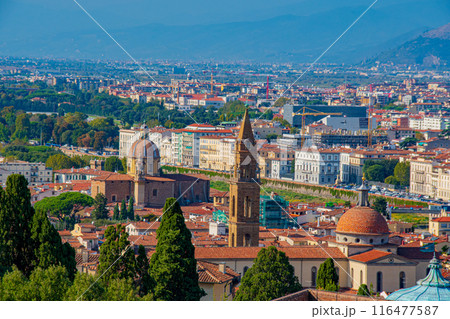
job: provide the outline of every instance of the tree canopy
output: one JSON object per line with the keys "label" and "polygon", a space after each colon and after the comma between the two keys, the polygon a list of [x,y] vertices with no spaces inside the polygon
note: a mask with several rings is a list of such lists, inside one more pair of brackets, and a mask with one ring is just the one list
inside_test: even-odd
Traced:
{"label": "tree canopy", "polygon": [[321,289],[329,291],[338,291],[339,287],[339,278],[335,268],[334,263],[332,258],[328,258],[320,265],[317,276],[317,281],[316,285],[318,289]]}
{"label": "tree canopy", "polygon": [[374,210],[375,210],[384,216],[388,217],[387,214],[387,202],[385,198],[384,197],[376,196],[371,205]]}
{"label": "tree canopy", "polygon": [[112,157],[108,157],[105,162],[105,169],[106,171],[115,172],[121,172],[123,171],[123,167],[122,162],[119,158],[115,156],[110,156]]}
{"label": "tree canopy", "polygon": [[245,273],[242,279],[241,284],[237,292],[234,300],[241,301],[269,301],[303,289],[294,273],[294,269],[284,252],[278,251],[274,246],[266,248],[262,248],[259,252],[252,267]]}
{"label": "tree canopy", "polygon": [[108,226],[105,232],[105,242],[101,245],[99,261],[98,273],[103,275],[102,279],[107,283],[114,279],[130,278],[133,279],[135,271],[135,263],[134,250],[129,247],[130,243],[128,240],[128,235],[125,231],[125,227],[120,224],[113,226]]}
{"label": "tree canopy", "polygon": [[107,219],[108,217],[107,203],[107,199],[105,195],[103,193],[99,193],[95,196],[94,203],[94,209],[92,212],[92,217],[95,219]]}
{"label": "tree canopy", "polygon": [[194,301],[198,300],[205,295],[204,291],[198,286],[198,275],[196,267],[197,263],[194,254],[195,249],[191,241],[191,233],[186,227],[180,205],[175,198],[168,198],[163,209],[164,212],[161,223],[157,231],[157,245],[155,251],[151,257],[149,273],[155,284],[151,289],[154,300],[179,301]]}

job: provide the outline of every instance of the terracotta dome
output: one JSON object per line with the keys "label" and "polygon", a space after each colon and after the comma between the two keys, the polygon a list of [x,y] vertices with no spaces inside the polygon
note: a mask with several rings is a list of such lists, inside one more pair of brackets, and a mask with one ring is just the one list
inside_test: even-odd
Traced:
{"label": "terracotta dome", "polygon": [[148,157],[156,158],[160,158],[160,156],[158,148],[152,141],[145,139],[139,139],[138,141],[134,142],[130,148],[128,155],[128,158],[150,158]]}
{"label": "terracotta dome", "polygon": [[340,233],[374,235],[383,235],[389,233],[389,229],[386,221],[382,215],[373,209],[369,207],[365,206],[358,206],[349,210],[340,218],[336,228],[336,232]]}

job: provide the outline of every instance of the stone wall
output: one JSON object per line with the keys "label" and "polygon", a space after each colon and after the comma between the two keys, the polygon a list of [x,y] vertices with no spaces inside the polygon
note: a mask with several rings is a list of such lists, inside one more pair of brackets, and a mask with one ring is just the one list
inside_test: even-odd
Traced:
{"label": "stone wall", "polygon": [[[261,178],[261,182],[264,187],[272,188],[278,190],[284,190],[291,191],[307,195],[320,197],[327,199],[336,199],[336,198],[355,203],[357,202],[358,195],[357,191],[336,188],[316,185],[302,183],[291,181],[280,180],[265,178]],[[163,169],[178,173],[199,173],[207,175],[211,181],[218,181],[229,182],[230,178],[228,173],[197,169],[198,168],[182,168],[174,166],[166,166]],[[392,197],[382,196],[391,204],[400,206],[403,205],[417,205],[427,207],[429,204],[421,202]],[[375,197],[381,196],[370,194],[368,198],[372,201]]]}

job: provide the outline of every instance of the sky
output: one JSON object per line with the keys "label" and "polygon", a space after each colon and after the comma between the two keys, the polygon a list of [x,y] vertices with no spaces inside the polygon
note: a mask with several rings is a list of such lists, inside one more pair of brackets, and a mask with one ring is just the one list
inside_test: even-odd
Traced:
{"label": "sky", "polygon": [[[212,25],[237,22],[255,22],[287,15],[310,17],[318,16],[323,18],[318,23],[322,24],[332,37],[341,31],[333,28],[333,24],[328,25],[329,21],[342,18],[342,25],[349,25],[357,16],[375,0],[227,0],[223,1],[207,0],[76,0],[107,30],[116,35],[126,29],[142,26],[157,30],[155,24],[162,24],[168,26],[179,26]],[[49,44],[54,45],[57,40],[66,37],[77,41],[77,34],[81,37],[90,38],[93,32],[98,32],[99,28],[77,5],[74,0],[0,0],[0,56],[3,50],[9,54],[8,48],[19,48],[22,55],[29,40],[35,38],[33,50],[38,46],[44,47]],[[392,18],[393,13],[407,18],[397,22],[402,28],[398,35],[405,34],[416,29],[433,28],[450,21],[450,0],[379,0],[351,32],[361,30],[369,24],[373,28],[375,23],[384,24],[383,18],[389,14],[389,23],[395,27]],[[352,41],[351,33],[342,41]],[[48,44],[40,39],[53,41]],[[404,24],[412,26],[409,31]]]}

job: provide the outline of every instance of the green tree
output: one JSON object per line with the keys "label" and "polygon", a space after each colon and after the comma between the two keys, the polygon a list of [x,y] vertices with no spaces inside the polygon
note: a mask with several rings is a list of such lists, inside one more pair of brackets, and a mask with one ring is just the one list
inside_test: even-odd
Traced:
{"label": "green tree", "polygon": [[398,185],[399,183],[399,181],[393,176],[389,176],[385,178],[384,183],[391,185]]}
{"label": "green tree", "polygon": [[346,207],[350,208],[351,206],[351,202],[347,200],[347,201],[344,202],[344,207]]}
{"label": "green tree", "polygon": [[365,284],[361,284],[359,288],[358,289],[357,295],[368,296],[370,296],[370,294],[368,286]]}
{"label": "green tree", "polygon": [[419,140],[417,138],[413,137],[408,137],[403,140],[403,141],[399,143],[399,147],[402,148],[406,148],[410,146],[415,145]]}
{"label": "green tree", "polygon": [[123,173],[126,174],[127,172],[127,161],[126,157],[124,157],[121,159],[123,170],[123,171],[119,173]]}
{"label": "green tree", "polygon": [[17,174],[13,174],[7,177],[6,190],[0,189],[0,265],[7,268],[14,265],[27,276],[30,274],[35,260],[34,245],[30,244],[31,234],[31,227],[34,214],[34,210],[31,204],[31,196],[28,187],[28,183],[24,176]]}
{"label": "green tree", "polygon": [[126,206],[126,202],[124,198],[121,203],[120,212],[120,220],[127,220],[128,214],[127,208]]}
{"label": "green tree", "polygon": [[[385,178],[394,174],[394,169],[399,160],[365,160],[363,168],[363,172],[368,180],[383,182]],[[369,168],[372,170],[368,173]],[[377,168],[370,168],[374,166]]]}
{"label": "green tree", "polygon": [[123,171],[123,167],[122,162],[119,158],[115,156],[110,156],[112,157],[108,157],[105,162],[105,170],[107,171],[114,172],[118,172]]}
{"label": "green tree", "polygon": [[46,166],[52,168],[53,170],[68,169],[74,167],[75,165],[71,158],[63,154],[57,154],[49,157],[46,162]]}
{"label": "green tree", "polygon": [[385,178],[385,167],[381,165],[372,165],[374,166],[370,166],[366,171],[366,176],[368,180],[373,181],[383,182]]}
{"label": "green tree", "polygon": [[339,287],[339,278],[335,268],[334,263],[332,258],[327,258],[320,266],[318,271],[317,278],[317,288],[329,291],[338,291]]}
{"label": "green tree", "polygon": [[266,136],[266,140],[270,143],[271,140],[276,140],[278,137],[278,135],[274,133],[273,134],[269,134]]}
{"label": "green tree", "polygon": [[90,207],[94,205],[94,200],[91,196],[84,194],[76,192],[66,192],[54,197],[48,197],[41,200],[35,203],[34,207],[37,213],[42,211],[51,216],[58,217],[62,218],[66,216],[71,215],[77,212],[82,208],[86,207]]}
{"label": "green tree", "polygon": [[107,199],[105,195],[103,193],[99,193],[95,196],[94,203],[94,209],[92,212],[92,217],[95,219],[107,219],[108,217],[108,211],[106,208],[107,203]]}
{"label": "green tree", "polygon": [[75,168],[82,168],[88,166],[89,162],[85,159],[82,157],[78,155],[71,157],[71,159]]}
{"label": "green tree", "polygon": [[26,113],[21,113],[23,114],[18,115],[15,122],[15,131],[11,139],[15,139],[28,140],[29,136],[30,128],[30,122],[29,118]]}
{"label": "green tree", "polygon": [[93,148],[97,150],[101,150],[105,147],[106,147],[107,134],[103,131],[98,131],[100,132],[95,132],[94,136],[93,147]]}
{"label": "green tree", "polygon": [[117,220],[115,221],[119,220],[120,216],[119,204],[117,202],[114,208],[113,215],[113,220]]}
{"label": "green tree", "polygon": [[237,292],[234,300],[241,301],[269,301],[303,289],[294,273],[294,269],[285,253],[277,250],[275,247],[271,246],[270,247],[261,249],[258,254],[253,265],[244,275],[240,286]]}
{"label": "green tree", "polygon": [[149,263],[144,246],[139,245],[138,251],[138,255],[136,258],[136,277],[135,281],[139,296],[143,297],[148,294],[151,288],[154,284],[149,274]]}
{"label": "green tree", "polygon": [[28,284],[28,280],[21,271],[16,268],[18,267],[13,267],[13,270],[8,272],[1,278],[0,285],[0,300],[5,301],[25,301],[30,300],[29,289]]}
{"label": "green tree", "polygon": [[408,186],[410,182],[410,163],[408,162],[399,162],[395,167],[394,172],[394,176],[402,186]]}
{"label": "green tree", "polygon": [[81,301],[99,301],[104,300],[105,289],[103,280],[97,280],[97,277],[87,274],[81,273],[77,273],[74,280],[73,284],[69,288],[66,293],[64,299],[68,301],[75,301],[79,299]]}
{"label": "green tree", "polygon": [[285,97],[281,97],[277,99],[273,105],[273,107],[283,107],[290,99]]}
{"label": "green tree", "polygon": [[157,231],[157,245],[154,253],[151,258],[149,273],[155,283],[152,292],[155,300],[178,301],[198,301],[205,294],[198,284],[198,275],[196,267],[197,263],[194,254],[195,249],[191,241],[191,233],[186,227],[181,207],[175,198],[168,198],[163,209],[164,212],[161,223]]}
{"label": "green tree", "polygon": [[374,210],[375,210],[384,216],[388,215],[387,214],[387,210],[386,208],[387,206],[387,202],[385,198],[384,197],[376,196],[371,205]]}
{"label": "green tree", "polygon": [[70,281],[65,267],[59,266],[51,266],[47,269],[37,268],[31,274],[29,282],[30,300],[35,301],[58,301],[62,300],[67,290],[70,285]]}
{"label": "green tree", "polygon": [[43,269],[47,269],[51,266],[58,266],[60,265],[65,267],[69,279],[73,281],[76,271],[75,251],[70,245],[66,246],[62,245],[61,237],[53,226],[49,221],[46,214],[42,211],[34,214],[31,233],[31,241],[35,247],[35,258],[33,266]]}
{"label": "green tree", "polygon": [[128,203],[127,216],[129,220],[133,221],[135,219],[134,206],[134,198],[135,197],[131,196]]}
{"label": "green tree", "polygon": [[135,263],[134,250],[129,248],[130,243],[128,240],[128,235],[125,231],[125,227],[120,224],[116,226],[108,226],[105,232],[105,241],[101,246],[99,259],[98,274],[103,275],[102,279],[108,284],[112,279],[123,278],[134,278],[135,270]]}
{"label": "green tree", "polygon": [[105,300],[110,301],[134,301],[138,299],[136,290],[134,286],[133,280],[130,278],[116,278],[111,280],[106,290]]}

